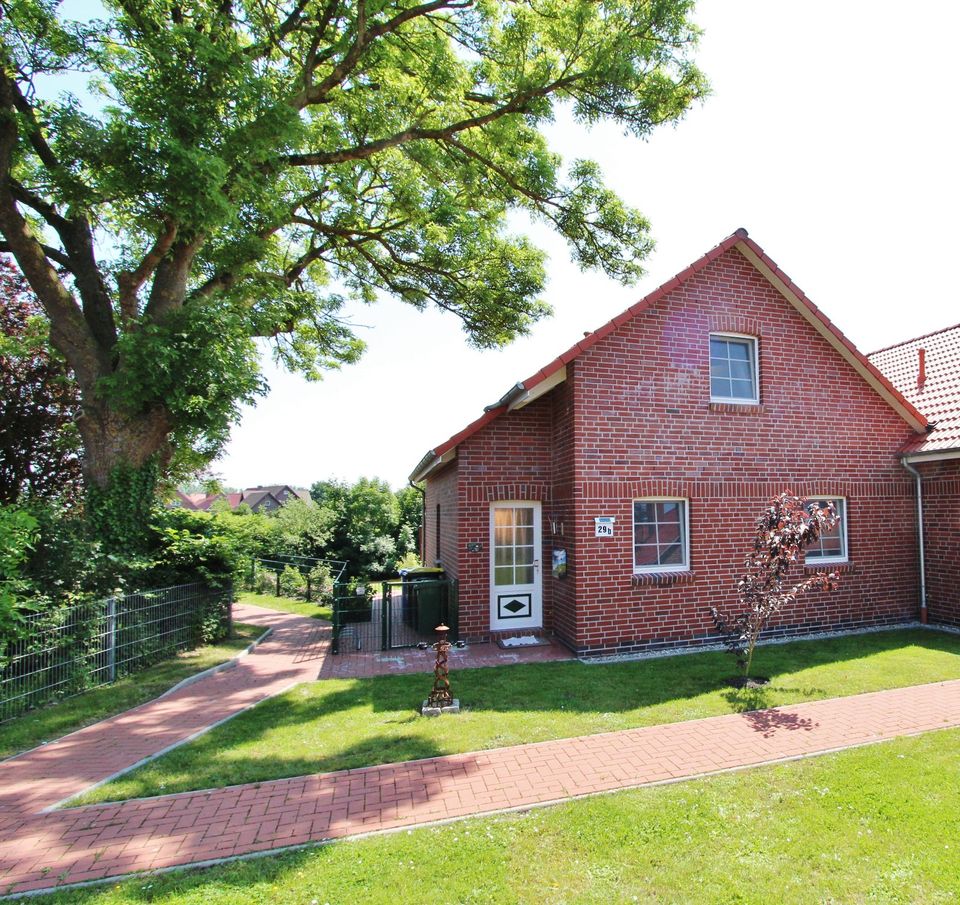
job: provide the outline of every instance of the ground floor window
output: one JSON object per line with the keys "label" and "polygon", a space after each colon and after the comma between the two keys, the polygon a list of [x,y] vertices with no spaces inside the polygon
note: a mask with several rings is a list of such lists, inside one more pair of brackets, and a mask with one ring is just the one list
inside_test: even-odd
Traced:
{"label": "ground floor window", "polygon": [[807,505],[811,508],[816,507],[825,508],[828,503],[832,503],[837,517],[837,522],[833,529],[822,533],[817,543],[807,548],[805,555],[806,561],[813,565],[844,562],[848,561],[847,544],[847,508],[845,499],[835,497],[809,500]]}
{"label": "ground floor window", "polygon": [[633,504],[634,573],[684,570],[689,568],[688,530],[688,501],[684,499],[667,498],[636,499]]}

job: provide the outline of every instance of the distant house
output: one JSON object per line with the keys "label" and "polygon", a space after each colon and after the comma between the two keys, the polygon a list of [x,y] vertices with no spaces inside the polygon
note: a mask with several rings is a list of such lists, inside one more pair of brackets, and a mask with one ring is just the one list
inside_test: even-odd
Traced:
{"label": "distant house", "polygon": [[233,510],[244,504],[254,512],[273,512],[291,499],[300,499],[309,503],[311,499],[309,491],[287,485],[271,485],[248,488],[237,492],[213,494],[194,493],[188,494],[176,490],[174,498],[169,505],[174,508],[181,508],[202,511],[209,510],[215,503],[224,502]]}
{"label": "distant house", "polygon": [[[460,634],[476,641],[507,633],[544,630],[585,656],[716,641],[710,606],[736,604],[736,584],[757,518],[771,497],[783,491],[834,504],[842,518],[836,530],[807,552],[798,574],[822,567],[842,574],[839,591],[812,594],[783,609],[773,630],[780,635],[927,621],[960,626],[960,326],[867,356],[860,353],[742,229],[672,279],[509,390],[475,421],[427,453],[410,476],[425,485],[424,559],[460,581]],[[923,532],[916,520],[922,503]]]}

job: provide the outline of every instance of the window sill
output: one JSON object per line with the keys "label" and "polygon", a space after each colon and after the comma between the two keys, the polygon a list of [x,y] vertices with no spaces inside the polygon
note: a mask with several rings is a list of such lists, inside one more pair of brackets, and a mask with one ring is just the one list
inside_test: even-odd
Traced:
{"label": "window sill", "polygon": [[711,401],[709,404],[709,411],[714,412],[755,415],[764,414],[765,408],[761,403],[743,403],[715,402]]}
{"label": "window sill", "polygon": [[855,573],[857,570],[854,563],[847,561],[842,562],[804,563],[804,572],[811,574],[818,572]]}
{"label": "window sill", "polygon": [[664,586],[688,582],[694,579],[695,573],[688,570],[678,571],[648,572],[632,574],[632,587],[653,586]]}

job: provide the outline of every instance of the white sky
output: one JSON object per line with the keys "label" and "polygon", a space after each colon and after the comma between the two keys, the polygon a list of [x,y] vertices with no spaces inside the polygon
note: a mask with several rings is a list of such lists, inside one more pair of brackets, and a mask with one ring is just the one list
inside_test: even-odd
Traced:
{"label": "white sky", "polygon": [[646,143],[622,136],[614,127],[585,132],[567,121],[551,129],[551,142],[566,156],[598,159],[612,187],[649,217],[658,246],[647,262],[648,277],[627,289],[597,274],[582,274],[570,263],[565,244],[543,228],[531,233],[550,254],[548,297],[556,316],[505,350],[479,353],[467,347],[457,319],[437,313],[420,314],[392,299],[359,311],[355,318],[369,347],[364,360],[313,385],[267,366],[272,393],[244,415],[223,458],[213,466],[227,484],[241,486],[277,482],[307,485],[320,478],[377,475],[400,487],[425,452],[465,426],[508,389],[693,261],[741,225],[855,344],[865,352],[960,321],[956,287],[950,276],[960,211],[956,98],[956,35],[960,34],[960,3],[924,2],[907,8],[889,0],[808,0],[802,4],[757,0],[703,0],[694,18],[706,31],[696,58],[712,82],[713,94],[676,128],[665,127]]}

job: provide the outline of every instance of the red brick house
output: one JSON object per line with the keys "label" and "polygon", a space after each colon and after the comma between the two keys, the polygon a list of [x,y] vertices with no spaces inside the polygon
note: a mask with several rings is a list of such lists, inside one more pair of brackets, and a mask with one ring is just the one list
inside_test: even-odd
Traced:
{"label": "red brick house", "polygon": [[931,622],[960,626],[960,324],[873,353],[868,357],[891,381],[916,408],[924,412],[931,422],[931,429],[926,433],[911,439],[902,450],[902,460],[916,475],[923,521],[922,546],[919,553],[923,561],[921,595]]}
{"label": "red brick house", "polygon": [[[935,372],[928,356],[927,390],[918,390],[909,365],[912,343],[865,358],[742,229],[691,266],[509,391],[466,428],[426,454],[410,478],[425,485],[424,562],[438,563],[460,583],[460,635],[475,640],[508,633],[551,633],[580,654],[613,653],[704,642],[715,637],[708,607],[736,601],[736,581],[757,517],[769,498],[786,489],[814,500],[833,500],[842,515],[841,527],[807,555],[806,569],[827,566],[843,574],[840,591],[809,595],[781,614],[775,630],[782,634],[896,624],[917,619],[921,606],[916,480],[900,458],[923,457],[927,562],[937,558],[938,577],[925,583],[931,619],[960,622],[956,558],[960,466],[960,328],[950,333],[951,365]],[[931,428],[933,387],[949,380],[954,379],[952,428]]]}

